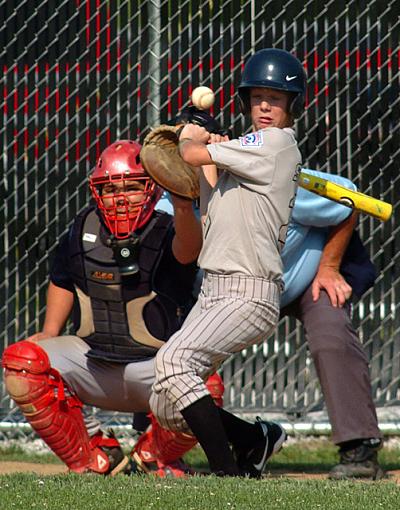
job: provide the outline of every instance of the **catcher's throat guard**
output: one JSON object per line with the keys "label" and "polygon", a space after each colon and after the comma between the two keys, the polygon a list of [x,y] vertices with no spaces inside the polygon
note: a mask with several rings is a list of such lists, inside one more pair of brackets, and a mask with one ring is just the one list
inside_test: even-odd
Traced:
{"label": "catcher's throat guard", "polygon": [[182,125],[172,126],[165,124],[153,129],[145,138],[140,155],[141,163],[148,174],[159,186],[172,193],[181,197],[193,200],[199,197],[200,193],[199,174],[198,176],[199,169],[184,162],[179,152],[179,133],[183,126]]}
{"label": "catcher's throat guard", "polygon": [[138,263],[140,247],[140,237],[133,233],[126,239],[117,239],[114,237],[107,240],[107,242],[113,250],[113,255],[118,265],[119,272],[123,276],[130,276],[139,272],[140,268]]}

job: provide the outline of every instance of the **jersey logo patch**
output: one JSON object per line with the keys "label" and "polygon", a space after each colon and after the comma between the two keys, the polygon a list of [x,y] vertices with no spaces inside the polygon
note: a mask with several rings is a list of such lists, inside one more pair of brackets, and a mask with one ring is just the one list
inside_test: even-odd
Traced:
{"label": "jersey logo patch", "polygon": [[263,141],[262,132],[260,131],[256,131],[258,132],[251,133],[239,138],[240,144],[243,147],[260,147],[263,145]]}

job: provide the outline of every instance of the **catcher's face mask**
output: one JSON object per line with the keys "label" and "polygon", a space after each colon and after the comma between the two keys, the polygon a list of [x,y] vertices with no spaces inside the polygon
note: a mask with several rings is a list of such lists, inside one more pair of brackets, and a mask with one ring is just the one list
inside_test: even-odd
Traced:
{"label": "catcher's face mask", "polygon": [[157,202],[161,195],[161,190],[150,177],[146,175],[141,165],[139,155],[141,147],[138,143],[127,140],[122,140],[114,143],[105,149],[100,156],[95,169],[89,179],[89,186],[98,208],[109,231],[118,239],[128,238],[135,230],[145,225],[152,213]]}

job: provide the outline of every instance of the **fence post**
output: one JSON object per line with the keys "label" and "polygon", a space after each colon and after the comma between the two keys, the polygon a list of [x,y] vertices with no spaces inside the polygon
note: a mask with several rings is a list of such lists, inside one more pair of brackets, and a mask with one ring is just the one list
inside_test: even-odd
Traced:
{"label": "fence post", "polygon": [[160,124],[160,112],[161,104],[160,91],[161,87],[160,70],[161,48],[160,40],[161,28],[161,0],[153,0],[148,3],[149,25],[149,97],[147,112],[147,119],[149,127],[153,127]]}

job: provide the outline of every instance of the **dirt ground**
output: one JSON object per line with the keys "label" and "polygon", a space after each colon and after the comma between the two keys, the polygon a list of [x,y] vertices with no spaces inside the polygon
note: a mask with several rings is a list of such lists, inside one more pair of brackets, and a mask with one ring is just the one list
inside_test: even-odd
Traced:
{"label": "dirt ground", "polygon": [[2,461],[0,464],[0,474],[9,474],[21,472],[26,472],[24,473],[32,472],[41,475],[52,475],[56,474],[67,473],[67,469],[65,466],[56,464],[45,464],[28,462],[10,461]]}
{"label": "dirt ground", "polygon": [[[27,473],[31,472],[43,476],[59,474],[66,474],[68,470],[65,466],[54,464],[47,464],[27,462],[9,461],[0,462],[0,475],[7,474],[11,474],[21,472]],[[281,471],[283,472],[273,472],[268,475],[269,478],[284,477],[301,480],[323,479],[327,479],[327,474],[315,473],[308,473],[294,472],[290,473]],[[400,470],[396,470],[394,471],[389,471],[387,474],[386,480],[395,482],[400,485]]]}

